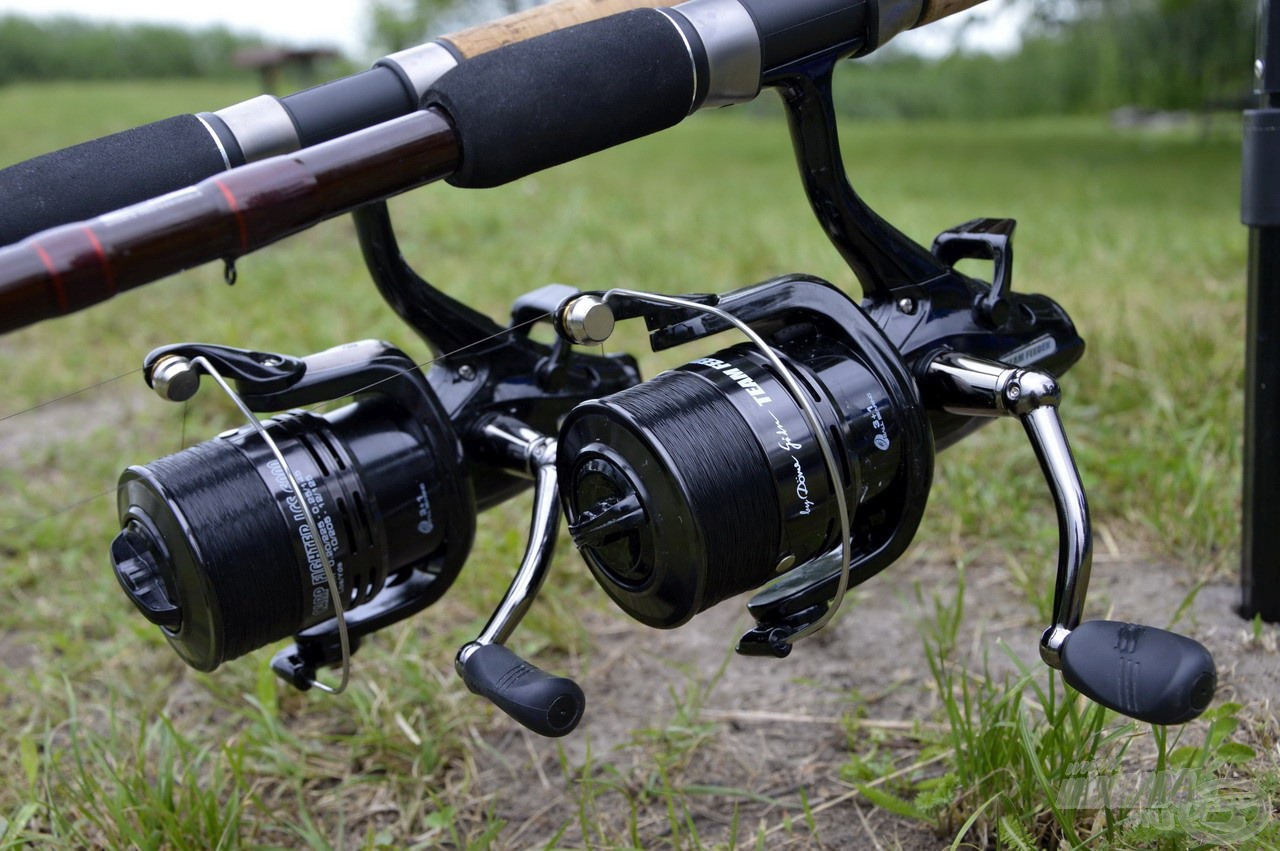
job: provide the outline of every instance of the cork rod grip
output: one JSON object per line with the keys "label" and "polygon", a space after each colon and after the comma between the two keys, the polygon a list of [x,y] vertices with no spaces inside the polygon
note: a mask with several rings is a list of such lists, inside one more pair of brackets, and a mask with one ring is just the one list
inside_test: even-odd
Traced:
{"label": "cork rod grip", "polygon": [[920,17],[915,27],[923,26],[980,4],[986,0],[926,0]]}
{"label": "cork rod grip", "polygon": [[504,46],[524,41],[533,37],[635,9],[659,7],[673,5],[673,0],[560,0],[549,4],[535,7],[443,37],[465,58],[471,58]]}

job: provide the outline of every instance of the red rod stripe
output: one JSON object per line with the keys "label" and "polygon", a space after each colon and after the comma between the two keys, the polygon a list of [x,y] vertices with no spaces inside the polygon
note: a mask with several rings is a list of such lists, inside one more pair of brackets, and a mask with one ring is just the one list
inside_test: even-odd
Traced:
{"label": "red rod stripe", "polygon": [[110,291],[110,295],[115,295],[118,291],[116,285],[114,272],[110,264],[104,249],[96,235],[91,228],[86,227],[82,230],[87,236],[95,251],[103,271],[105,282]]}
{"label": "red rod stripe", "polygon": [[70,308],[62,279],[56,270],[56,267],[48,253],[37,242],[34,247],[41,259],[52,281],[60,312],[65,315],[70,312]]}
{"label": "red rod stripe", "polygon": [[249,239],[246,224],[234,194],[223,181],[215,179],[215,183],[221,191],[236,219],[239,230],[240,240],[241,253],[249,251]]}

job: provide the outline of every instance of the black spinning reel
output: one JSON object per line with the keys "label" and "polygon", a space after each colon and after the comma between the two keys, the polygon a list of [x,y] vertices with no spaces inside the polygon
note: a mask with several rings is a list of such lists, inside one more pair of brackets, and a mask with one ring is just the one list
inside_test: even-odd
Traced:
{"label": "black spinning reel", "polygon": [[[807,192],[824,228],[865,286],[861,305],[823,280],[792,274],[722,295],[667,296],[618,290],[587,293],[553,285],[519,299],[506,329],[432,288],[403,263],[383,203],[354,214],[365,259],[384,298],[443,356],[424,375],[402,352],[370,340],[300,359],[196,344],[163,347],[147,356],[147,379],[166,399],[188,398],[203,372],[227,388],[246,411],[273,412],[353,396],[351,404],[330,413],[289,412],[125,473],[120,498],[122,531],[110,550],[121,586],[190,664],[205,670],[292,633],[295,643],[275,656],[272,668],[298,688],[321,687],[319,669],[348,662],[363,636],[422,609],[448,590],[470,551],[477,513],[535,485],[529,546],[508,591],[480,636],[460,649],[455,665],[468,686],[538,733],[563,736],[578,724],[585,700],[576,683],[540,672],[503,647],[546,579],[562,509],[574,541],[604,591],[629,615],[653,627],[673,628],[728,597],[763,587],[747,605],[757,624],[737,644],[741,654],[780,657],[829,621],[847,591],[899,558],[922,520],[936,453],[996,416],[1019,418],[1034,448],[1057,510],[1060,539],[1053,622],[1041,638],[1041,657],[1092,699],[1133,717],[1163,724],[1188,721],[1206,708],[1215,688],[1214,662],[1199,643],[1161,630],[1117,622],[1080,623],[1092,556],[1087,502],[1058,415],[1060,374],[1078,361],[1085,347],[1067,314],[1051,299],[1012,291],[1012,220],[978,219],[940,235],[930,251],[906,238],[867,208],[845,181],[831,107],[828,70],[779,77]],[[628,319],[644,319],[654,351],[688,346],[690,362],[643,382],[631,357],[586,354],[573,345],[597,345]],[[993,261],[991,284],[961,275],[952,266],[966,257]],[[735,329],[749,340],[714,351],[704,338]],[[529,339],[528,328],[549,321],[558,335],[552,346]]]}
{"label": "black spinning reel", "polygon": [[[275,657],[274,669],[298,688],[315,686],[318,668],[343,662],[364,635],[425,608],[449,587],[469,553],[477,510],[520,489],[520,476],[536,479],[533,527],[527,554],[505,599],[482,634],[459,652],[458,669],[469,685],[538,733],[561,736],[577,725],[583,693],[571,681],[542,673],[502,647],[543,583],[562,506],[573,538],[600,584],[626,613],[653,627],[674,627],[731,596],[769,584],[748,606],[758,623],[738,643],[741,654],[783,656],[830,618],[845,592],[900,556],[920,523],[931,479],[935,434],[958,435],[978,417],[1019,416],[1031,438],[1054,496],[1063,532],[1054,622],[1042,641],[1042,655],[1088,695],[1127,714],[1161,723],[1183,722],[1203,710],[1213,692],[1213,662],[1196,642],[1159,630],[1102,622],[1079,625],[1089,564],[1089,527],[1085,500],[1056,411],[1059,387],[1039,363],[1071,364],[1083,347],[1064,313],[1044,297],[1013,295],[1002,344],[1014,365],[957,350],[972,333],[951,334],[958,319],[940,297],[903,351],[862,309],[825,281],[790,275],[724,295],[679,298],[621,291],[585,294],[549,287],[520,301],[513,316],[549,315],[563,340],[551,348],[510,333],[458,364],[447,359],[424,375],[403,354],[381,342],[354,343],[302,359],[195,344],[160,348],[146,359],[150,383],[170,400],[190,397],[201,372],[235,380],[242,403],[255,412],[310,405],[355,393],[355,402],[323,416],[296,410],[125,472],[120,497],[122,531],[111,548],[117,576],[136,606],[161,628],[183,658],[203,671],[294,632],[296,643]],[[644,318],[657,351],[738,327],[752,338],[641,382],[630,360],[570,352],[568,343],[597,344],[626,318]],[[543,376],[532,389],[516,375]]]}

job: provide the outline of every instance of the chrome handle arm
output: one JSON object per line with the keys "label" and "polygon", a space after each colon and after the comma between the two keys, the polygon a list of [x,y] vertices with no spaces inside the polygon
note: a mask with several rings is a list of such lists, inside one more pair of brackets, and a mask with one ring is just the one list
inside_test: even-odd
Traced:
{"label": "chrome handle arm", "polygon": [[481,431],[490,451],[510,471],[534,476],[535,490],[530,533],[524,557],[504,597],[479,636],[459,649],[455,662],[457,672],[471,691],[486,698],[522,725],[539,734],[552,737],[564,736],[576,727],[586,706],[582,689],[570,679],[549,674],[526,662],[503,645],[527,612],[546,578],[551,562],[560,516],[555,458],[557,440],[539,434],[511,417],[494,417]]}
{"label": "chrome handle arm", "polygon": [[549,571],[560,521],[557,474],[555,463],[556,439],[541,435],[520,423],[502,418],[493,420],[483,428],[483,434],[509,458],[512,471],[532,476],[536,481],[529,537],[522,561],[505,595],[478,637],[461,648],[455,660],[460,673],[470,654],[480,647],[493,644],[504,644],[531,606]]}
{"label": "chrome handle arm", "polygon": [[1059,549],[1052,624],[1041,637],[1040,655],[1049,666],[1061,669],[1061,648],[1068,634],[1080,624],[1092,563],[1092,539],[1088,505],[1082,483],[1057,410],[1061,400],[1061,390],[1055,378],[1050,374],[948,351],[933,358],[924,369],[922,392],[929,403],[949,412],[973,416],[1017,416],[1027,434],[1053,498],[1059,526]]}

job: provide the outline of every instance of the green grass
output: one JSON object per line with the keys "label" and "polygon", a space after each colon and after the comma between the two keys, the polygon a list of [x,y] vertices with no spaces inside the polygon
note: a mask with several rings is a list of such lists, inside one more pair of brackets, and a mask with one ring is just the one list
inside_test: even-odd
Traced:
{"label": "green grass", "polygon": [[[961,568],[949,600],[936,595],[928,602],[917,588],[926,657],[944,720],[944,733],[921,736],[921,753],[940,755],[944,770],[903,777],[896,792],[858,787],[873,802],[898,814],[932,823],[943,836],[954,837],[953,847],[1060,848],[1133,848],[1188,849],[1230,844],[1234,847],[1269,848],[1280,842],[1280,824],[1267,820],[1275,804],[1274,793],[1264,790],[1275,769],[1258,758],[1253,748],[1235,739],[1241,705],[1227,702],[1212,707],[1195,726],[1167,729],[1122,718],[1066,688],[1060,675],[1041,666],[1029,668],[1003,643],[1014,672],[996,676],[987,658],[978,672],[957,645],[965,612],[966,582]],[[846,773],[864,782],[895,767],[871,763],[855,741]]]}
{"label": "green grass", "polygon": [[[0,582],[0,719],[8,746],[0,751],[0,843],[208,848],[268,845],[486,845],[510,829],[474,785],[474,729],[490,712],[451,673],[452,652],[482,625],[520,556],[527,503],[520,500],[483,516],[475,554],[453,593],[437,607],[362,648],[350,698],[323,702],[276,687],[262,651],[210,675],[193,674],[123,602],[104,558],[114,522],[110,497],[101,497],[37,524],[29,522],[80,499],[112,490],[119,469],[175,450],[184,436],[183,409],[160,403],[134,374],[46,410],[0,422]],[[844,125],[845,153],[856,186],[890,220],[926,245],[936,232],[980,214],[1020,218],[1015,287],[1050,294],[1068,309],[1090,346],[1086,359],[1065,378],[1063,414],[1095,510],[1095,526],[1127,551],[1177,559],[1196,574],[1229,568],[1238,550],[1244,231],[1237,223],[1238,140],[1112,134],[1099,119]],[[550,282],[677,292],[727,289],[800,270],[856,286],[807,211],[782,123],[725,112],[502,189],[471,192],[433,186],[392,203],[406,253],[427,278],[499,318],[519,293]],[[189,338],[301,354],[362,337],[388,338],[424,359],[427,352],[380,301],[362,269],[351,225],[333,221],[239,262],[240,283],[227,289],[218,268],[202,268],[127,294],[97,309],[0,338],[6,390],[0,416],[132,370],[151,347]],[[1033,456],[1016,425],[998,422],[942,456],[918,551],[946,560],[1003,554],[1029,589],[1049,587],[1056,523]],[[255,93],[223,85],[80,85],[0,88],[0,163],[178,112],[215,108]],[[597,828],[591,811],[615,780],[627,812],[643,813],[596,837],[602,844],[652,843],[635,825],[664,822],[672,846],[700,844],[680,771],[703,741],[695,711],[636,733],[633,750],[656,774],[622,772],[618,753],[564,771],[577,778],[582,837]],[[575,556],[566,552],[516,642],[551,667],[591,651],[581,608],[607,606]],[[204,393],[186,411],[185,441],[204,439],[234,422],[229,407]],[[764,847],[771,840],[746,823],[734,828],[738,845]],[[645,358],[646,371],[706,351]],[[639,336],[620,335],[609,349],[642,347]],[[804,833],[806,813],[788,815],[789,829]]]}

